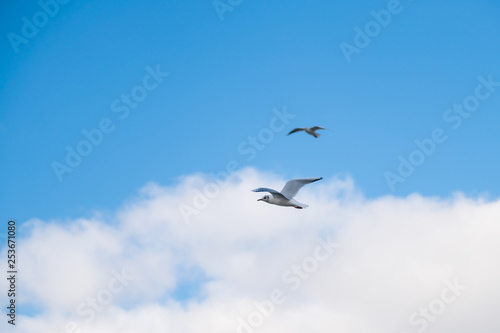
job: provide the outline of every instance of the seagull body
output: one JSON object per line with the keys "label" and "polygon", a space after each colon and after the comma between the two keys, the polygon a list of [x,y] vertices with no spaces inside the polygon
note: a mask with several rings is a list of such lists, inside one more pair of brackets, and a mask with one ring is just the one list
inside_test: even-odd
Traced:
{"label": "seagull body", "polygon": [[317,138],[320,136],[320,133],[316,133],[317,130],[324,130],[325,128],[318,126],[313,126],[315,127],[307,128],[296,128],[289,132],[288,135],[295,133],[295,132],[304,131],[308,134],[309,134]]}
{"label": "seagull body", "polygon": [[323,179],[321,178],[312,178],[296,179],[288,181],[283,188],[281,192],[272,189],[266,188],[258,188],[253,190],[253,192],[267,192],[271,195],[266,195],[256,201],[263,201],[272,204],[282,206],[286,206],[293,207],[299,209],[307,208],[308,206],[297,201],[293,198],[304,185]]}

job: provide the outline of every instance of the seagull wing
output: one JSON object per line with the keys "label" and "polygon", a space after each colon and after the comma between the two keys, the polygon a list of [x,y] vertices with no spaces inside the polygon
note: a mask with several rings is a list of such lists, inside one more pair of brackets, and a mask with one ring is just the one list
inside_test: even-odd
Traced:
{"label": "seagull wing", "polygon": [[281,194],[289,199],[292,199],[304,185],[317,181],[322,179],[322,177],[318,178],[312,178],[296,179],[288,181],[285,185],[281,192]]}
{"label": "seagull wing", "polygon": [[258,188],[251,191],[256,192],[268,192],[274,195],[282,198],[288,200],[288,198],[281,193],[275,190],[267,188]]}
{"label": "seagull wing", "polygon": [[320,130],[324,130],[325,128],[319,126],[315,126],[310,129],[313,131]]}
{"label": "seagull wing", "polygon": [[303,128],[296,128],[294,129],[287,134],[288,135],[295,133],[299,131],[303,131],[305,129]]}

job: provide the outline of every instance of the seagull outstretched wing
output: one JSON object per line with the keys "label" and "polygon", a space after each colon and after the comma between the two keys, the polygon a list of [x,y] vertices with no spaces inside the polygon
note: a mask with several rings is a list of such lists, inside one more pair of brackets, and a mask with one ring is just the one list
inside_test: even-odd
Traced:
{"label": "seagull outstretched wing", "polygon": [[296,128],[294,129],[287,134],[288,135],[295,133],[299,131],[303,131],[305,129],[303,128]]}
{"label": "seagull outstretched wing", "polygon": [[285,185],[280,194],[284,196],[289,199],[292,199],[304,185],[317,181],[322,179],[322,177],[318,178],[312,178],[296,179],[288,181]]}
{"label": "seagull outstretched wing", "polygon": [[286,199],[289,199],[286,197],[281,193],[275,190],[268,188],[258,188],[251,191],[256,192],[268,192],[279,197]]}

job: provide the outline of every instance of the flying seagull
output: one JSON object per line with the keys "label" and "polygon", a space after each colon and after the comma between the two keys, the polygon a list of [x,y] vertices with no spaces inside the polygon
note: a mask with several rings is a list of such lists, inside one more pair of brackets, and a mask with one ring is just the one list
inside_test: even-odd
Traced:
{"label": "flying seagull", "polygon": [[318,126],[313,126],[315,127],[307,128],[296,128],[289,132],[288,135],[292,134],[293,133],[301,131],[305,131],[306,133],[311,135],[315,137],[316,138],[317,138],[321,135],[320,134],[315,132],[318,130],[324,130],[325,128]]}
{"label": "flying seagull", "polygon": [[298,209],[308,208],[308,205],[300,203],[293,198],[304,185],[323,179],[322,177],[319,178],[312,178],[296,179],[288,181],[283,188],[281,192],[272,189],[266,188],[258,188],[251,191],[256,192],[269,192],[271,195],[266,195],[256,201],[263,201],[268,203],[277,205],[282,206],[287,206],[294,207]]}

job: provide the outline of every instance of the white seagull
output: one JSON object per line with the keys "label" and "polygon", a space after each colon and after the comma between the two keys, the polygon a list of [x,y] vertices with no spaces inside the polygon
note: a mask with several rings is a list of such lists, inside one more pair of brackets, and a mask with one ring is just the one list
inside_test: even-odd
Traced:
{"label": "white seagull", "polygon": [[266,195],[256,201],[263,201],[267,203],[282,206],[287,206],[294,207],[298,209],[308,208],[308,205],[300,203],[293,198],[304,185],[323,179],[322,177],[318,178],[312,178],[296,179],[288,181],[283,188],[281,192],[272,189],[266,188],[258,188],[251,191],[256,192],[269,192],[271,195]]}
{"label": "white seagull", "polygon": [[296,128],[289,132],[288,135],[295,133],[295,132],[304,131],[308,134],[309,134],[317,138],[321,135],[320,133],[316,133],[317,130],[325,130],[325,128],[318,126],[313,126],[315,127],[307,128]]}

